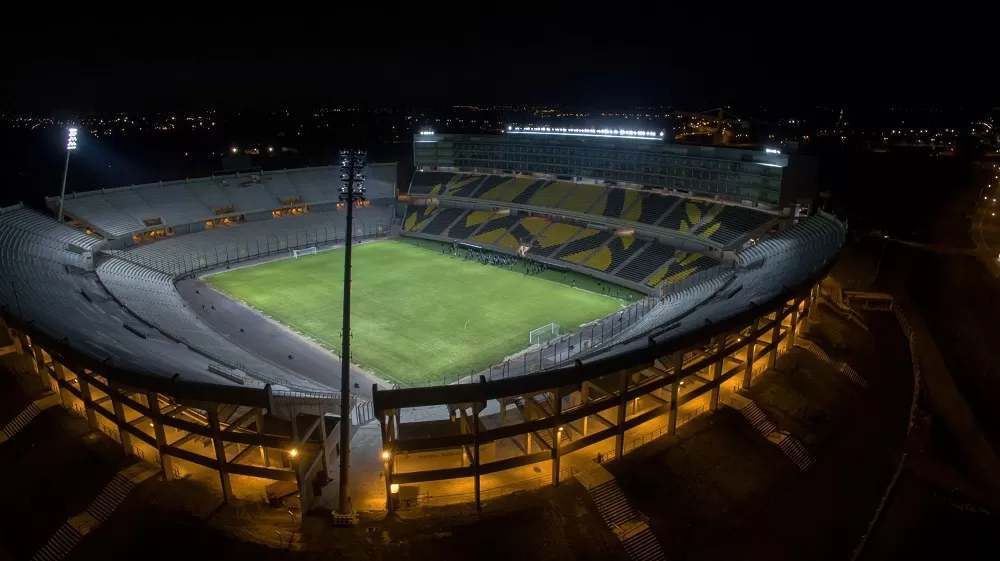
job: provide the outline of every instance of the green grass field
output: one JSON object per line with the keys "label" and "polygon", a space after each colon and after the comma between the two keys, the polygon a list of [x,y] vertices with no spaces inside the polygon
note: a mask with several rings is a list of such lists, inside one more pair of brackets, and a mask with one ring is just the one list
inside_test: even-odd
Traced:
{"label": "green grass field", "polygon": [[[441,254],[441,244],[408,238],[357,245],[353,250],[352,319],[354,362],[386,379],[407,384],[437,382],[483,369],[528,346],[528,331],[554,321],[566,332],[620,308],[621,300],[595,293],[597,283],[587,276],[550,271],[536,277]],[[212,275],[207,282],[339,354],[342,317],[343,265],[344,252],[341,248],[298,259],[286,259]],[[622,296],[637,294],[621,288]],[[574,280],[579,288],[566,286]]]}

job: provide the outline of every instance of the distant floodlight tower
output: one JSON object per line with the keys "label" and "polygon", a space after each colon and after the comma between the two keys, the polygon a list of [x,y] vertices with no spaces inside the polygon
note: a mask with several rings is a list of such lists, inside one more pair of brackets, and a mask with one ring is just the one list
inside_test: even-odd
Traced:
{"label": "distant floodlight tower", "polygon": [[67,179],[69,161],[71,152],[77,149],[77,139],[78,129],[75,127],[68,127],[68,136],[66,148],[66,155],[60,195],[57,220],[61,223],[63,220],[63,211],[65,191]]}
{"label": "distant floodlight tower", "polygon": [[353,209],[356,200],[364,200],[364,169],[366,161],[366,153],[361,150],[340,150],[341,187],[340,200],[345,201],[347,206],[345,245],[343,321],[341,362],[342,366],[341,377],[340,461],[339,470],[340,474],[338,511],[342,514],[350,514],[349,487],[350,425],[351,421],[350,410],[350,343],[351,339],[350,322],[352,239],[353,231]]}

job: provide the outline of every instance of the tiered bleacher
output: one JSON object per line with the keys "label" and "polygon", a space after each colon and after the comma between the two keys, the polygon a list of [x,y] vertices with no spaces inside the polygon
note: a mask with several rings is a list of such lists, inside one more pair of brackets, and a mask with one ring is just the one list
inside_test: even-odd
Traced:
{"label": "tiered bleacher", "polygon": [[[151,229],[191,224],[225,215],[260,212],[305,205],[336,203],[339,199],[339,173],[330,167],[229,175],[185,181],[141,185],[66,195],[64,213],[110,238],[115,238]],[[395,164],[390,166],[372,165],[366,168],[366,196],[370,199],[395,199]],[[45,200],[53,210],[58,204],[58,198],[52,197]]]}
{"label": "tiered bleacher", "polygon": [[[145,325],[113,300],[98,281],[97,276],[79,269],[83,262],[79,249],[94,250],[104,241],[58,223],[53,219],[24,208],[0,209],[0,303],[6,315],[19,320],[78,351],[118,368],[168,377],[178,375],[187,380],[226,385],[236,383],[231,379],[211,373],[208,369],[213,360]],[[231,356],[246,354],[221,340],[215,350]],[[263,387],[264,380],[245,375],[243,385]],[[280,372],[294,380],[294,375],[272,365],[271,376],[280,377]],[[293,386],[310,386],[312,382],[297,379]]]}
{"label": "tiered bleacher", "polygon": [[[128,259],[159,271],[177,275],[282,251],[339,242],[344,240],[346,211],[340,210],[280,217],[230,226],[219,226],[190,234],[171,237],[134,247],[120,253]],[[390,231],[391,207],[360,207],[354,210],[354,234],[360,238],[385,235]]]}
{"label": "tiered bleacher", "polygon": [[543,180],[534,178],[492,175],[476,176],[438,172],[416,172],[410,194],[419,193],[476,199],[491,204],[511,203],[618,219],[633,223],[640,227],[666,230],[698,237],[713,242],[715,246],[727,247],[738,244],[777,219],[774,215],[754,209],[646,191],[584,183]]}
{"label": "tiered bleacher", "polygon": [[292,377],[288,372],[234,344],[199,319],[173,287],[173,276],[121,259],[108,257],[98,266],[97,273],[103,285],[117,300],[134,314],[169,337],[179,340],[209,356],[227,372],[239,375],[243,373],[257,380],[297,389],[321,391],[328,389],[311,381]]}

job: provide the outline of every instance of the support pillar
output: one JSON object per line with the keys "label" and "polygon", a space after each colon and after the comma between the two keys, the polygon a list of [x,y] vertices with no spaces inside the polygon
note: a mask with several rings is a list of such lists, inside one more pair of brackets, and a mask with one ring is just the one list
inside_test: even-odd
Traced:
{"label": "support pillar", "polygon": [[13,330],[8,328],[8,333],[11,340],[12,340],[15,352],[19,356],[24,354],[24,345],[21,339],[21,335]]}
{"label": "support pillar", "polygon": [[[581,384],[581,388],[580,392],[581,396],[581,406],[586,405],[589,401],[589,383],[585,382]],[[582,418],[583,424],[583,436],[586,437],[587,436],[588,428],[589,415]]]}
{"label": "support pillar", "polygon": [[391,437],[389,433],[387,418],[384,412],[380,411],[377,414],[382,435],[383,448],[382,453],[384,473],[386,504],[386,511],[391,515],[394,510],[393,497],[391,492],[392,470],[392,454]]}
{"label": "support pillar", "polygon": [[769,354],[768,361],[769,369],[773,369],[775,365],[778,351],[781,322],[780,316],[783,309],[783,305],[782,308],[774,312],[775,318],[771,336],[772,347]]}
{"label": "support pillar", "polygon": [[749,388],[752,380],[753,371],[755,359],[755,348],[757,343],[759,322],[759,317],[753,320],[749,337],[746,354],[745,370],[742,388]]}
{"label": "support pillar", "polygon": [[615,447],[615,459],[621,459],[623,454],[625,427],[627,399],[627,395],[629,376],[626,372],[620,372],[619,400],[617,422],[617,429]]}
{"label": "support pillar", "polygon": [[[216,464],[220,477],[223,493],[224,502],[228,504],[232,497],[232,490],[230,478],[228,471],[228,463],[225,452],[225,448],[218,416],[218,405],[212,404],[208,409],[208,416],[216,458]],[[298,466],[293,464],[293,467],[298,474]],[[293,428],[295,423],[293,419]]]}
{"label": "support pillar", "polygon": [[93,401],[89,385],[87,381],[82,377],[78,379],[86,420],[91,431],[98,431],[99,427],[95,409],[96,406]]}
{"label": "support pillar", "polygon": [[480,465],[480,452],[479,429],[479,425],[478,408],[474,402],[472,406],[473,440],[474,490],[475,503],[477,512],[481,512],[481,488]]}
{"label": "support pillar", "polygon": [[554,398],[554,412],[555,426],[551,429],[553,438],[552,461],[552,485],[557,488],[559,484],[560,462],[560,442],[563,429],[561,425],[562,393],[560,388],[556,388],[553,394]]}
{"label": "support pillar", "polygon": [[798,321],[798,313],[800,301],[799,300],[795,300],[790,317],[790,329],[788,333],[788,348],[790,349],[795,343],[795,339]]}
{"label": "support pillar", "polygon": [[59,394],[61,405],[68,410],[72,408],[66,404],[66,397],[62,389],[60,382],[65,383],[66,381],[65,369],[62,364],[54,361],[53,364],[53,375],[56,381],[52,389]]}
{"label": "support pillar", "polygon": [[709,410],[715,412],[718,408],[720,389],[724,359],[724,354],[727,336],[724,333],[716,337],[716,361],[714,365],[712,376],[712,381],[716,384],[711,390]]}
{"label": "support pillar", "polygon": [[325,415],[321,410],[320,415],[320,421],[319,428],[321,432],[320,437],[323,468],[326,477],[325,481],[329,481],[330,475],[331,474],[330,469],[331,468],[329,456],[330,452],[328,444],[327,432],[325,426]]}
{"label": "support pillar", "polygon": [[674,436],[676,433],[678,398],[680,383],[680,378],[683,360],[683,351],[677,351],[673,357],[673,371],[675,378],[671,385],[670,402],[669,400],[670,407],[668,419],[668,435]]}
{"label": "support pillar", "polygon": [[532,434],[533,433],[530,432],[526,433],[526,455],[530,455],[531,454],[532,442]]}
{"label": "support pillar", "polygon": [[164,427],[162,423],[160,406],[155,392],[146,392],[146,398],[148,405],[151,410],[151,417],[153,425],[155,439],[162,472],[165,481],[169,481],[173,479],[172,458],[163,452],[168,444],[166,439]]}
{"label": "support pillar", "polygon": [[[255,419],[256,429],[258,434],[263,434],[263,413],[261,408],[255,408]],[[270,467],[270,455],[267,448],[263,446],[259,446],[261,461],[265,467]]]}
{"label": "support pillar", "polygon": [[819,306],[818,285],[813,287],[810,292],[808,316],[809,322],[813,324],[819,323],[820,320],[819,315]]}
{"label": "support pillar", "polygon": [[[131,436],[125,427],[128,425],[121,400],[121,396],[115,384],[109,384],[109,388],[110,392],[109,396],[111,399],[119,434],[120,443],[126,456],[133,455],[133,449],[131,443]],[[86,382],[82,374],[78,376],[78,380],[81,386]]]}

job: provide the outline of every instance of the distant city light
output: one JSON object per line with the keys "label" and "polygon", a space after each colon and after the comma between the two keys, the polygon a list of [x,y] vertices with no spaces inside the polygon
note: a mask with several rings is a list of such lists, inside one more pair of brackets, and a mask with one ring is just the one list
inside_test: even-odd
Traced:
{"label": "distant city light", "polygon": [[781,154],[781,152],[779,149],[767,148],[766,147],[765,152],[769,154]]}
{"label": "distant city light", "polygon": [[75,150],[77,147],[77,139],[78,129],[74,127],[70,127],[68,131],[67,150]]}
{"label": "distant city light", "polygon": [[236,154],[238,152],[238,148],[236,147],[232,147],[231,149],[232,153]]}
{"label": "distant city light", "polygon": [[274,151],[273,147],[270,146],[267,148],[268,152],[272,152]]}
{"label": "distant city light", "polygon": [[522,127],[508,126],[507,131],[511,134],[530,134],[545,135],[620,138],[650,140],[660,140],[664,136],[663,132],[626,129],[567,128],[561,127]]}

